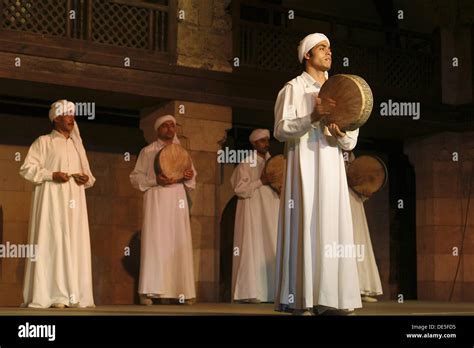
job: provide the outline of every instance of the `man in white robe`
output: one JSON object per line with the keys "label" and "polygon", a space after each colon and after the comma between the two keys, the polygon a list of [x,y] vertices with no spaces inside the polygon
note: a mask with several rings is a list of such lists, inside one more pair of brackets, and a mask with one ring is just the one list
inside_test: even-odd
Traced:
{"label": "man in white robe", "polygon": [[184,172],[184,181],[176,182],[162,175],[156,176],[154,169],[154,161],[157,154],[167,144],[180,143],[176,135],[176,120],[171,114],[157,118],[154,128],[157,133],[157,140],[142,149],[138,157],[136,165],[130,177],[133,187],[144,192],[143,217],[141,236],[141,257],[139,283],[139,289],[140,303],[144,305],[153,305],[152,298],[158,298],[167,301],[176,300],[180,303],[190,304],[196,299],[195,290],[192,241],[188,203],[186,193],[186,189],[194,189],[196,184],[195,180],[196,174],[194,167]]}
{"label": "man in white robe", "polygon": [[349,150],[355,147],[359,130],[343,132],[334,124],[326,124],[324,117],[329,114],[335,105],[335,100],[317,98],[320,88],[328,77],[327,71],[331,68],[331,52],[329,40],[324,34],[315,33],[307,36],[300,43],[298,50],[299,61],[305,65],[305,70],[301,75],[290,81],[279,92],[275,107],[275,118],[274,137],[285,143],[286,168],[284,188],[281,196],[277,250],[275,310],[292,311],[295,314],[311,315],[312,310],[316,315],[331,309],[338,314],[361,307],[356,260],[354,253],[341,256],[336,252],[338,248],[354,249],[352,219],[342,149]]}
{"label": "man in white robe", "polygon": [[235,168],[230,180],[235,193],[238,197],[235,221],[234,236],[233,273],[233,300],[253,303],[266,302],[273,302],[274,298],[275,264],[278,215],[279,207],[279,196],[269,185],[272,178],[264,174],[263,170],[267,161],[270,157],[269,146],[270,132],[265,129],[256,129],[251,133],[249,140],[257,154],[253,161],[247,158]]}
{"label": "man in white robe", "polygon": [[[367,221],[364,206],[364,201],[370,197],[369,193],[360,194],[349,188],[350,199],[353,223],[354,235],[354,243],[364,249],[363,258],[357,262],[359,283],[361,296],[363,302],[377,302],[376,296],[380,295],[383,293],[379,274],[372,245]],[[352,162],[355,158],[354,152],[350,152],[348,155],[348,160],[346,163]]]}
{"label": "man in white robe", "polygon": [[50,134],[39,137],[31,146],[20,170],[20,175],[34,184],[29,229],[29,243],[37,245],[38,251],[37,261],[27,259],[24,287],[24,306],[40,308],[94,307],[91,262],[91,250],[85,189],[93,186],[95,179],[91,172],[74,113],[75,104],[61,99],[51,106],[49,116],[54,128]]}

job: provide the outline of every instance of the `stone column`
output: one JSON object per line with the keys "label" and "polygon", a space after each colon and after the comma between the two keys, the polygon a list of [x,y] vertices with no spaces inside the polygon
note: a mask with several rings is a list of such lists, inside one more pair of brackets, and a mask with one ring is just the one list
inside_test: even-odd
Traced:
{"label": "stone column", "polygon": [[201,0],[197,1],[187,0],[179,0],[178,5],[179,17],[177,31],[177,65],[202,69],[225,72],[232,72],[232,67],[230,63],[232,56],[232,19],[230,13],[226,10],[230,4],[230,0]]}
{"label": "stone column", "polygon": [[472,33],[469,25],[464,27],[458,27],[453,30],[442,29],[441,34],[441,66],[442,88],[442,102],[446,104],[457,105],[472,103],[473,99],[472,62]]}
{"label": "stone column", "polygon": [[417,272],[418,300],[428,300],[449,301],[459,262],[459,268],[453,293],[452,301],[474,301],[474,187],[471,187],[470,198],[468,193],[469,189],[469,180],[474,186],[474,133],[444,133],[418,139],[406,145],[405,150],[415,168],[416,178]]}

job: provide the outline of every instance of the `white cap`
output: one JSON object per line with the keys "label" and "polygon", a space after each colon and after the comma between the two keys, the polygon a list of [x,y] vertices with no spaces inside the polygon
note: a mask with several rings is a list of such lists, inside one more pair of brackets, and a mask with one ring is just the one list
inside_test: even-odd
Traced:
{"label": "white cap", "polygon": [[165,116],[161,116],[156,119],[154,126],[155,131],[158,130],[158,129],[164,122],[169,121],[173,121],[173,122],[176,126],[176,120],[174,116],[170,115],[163,115]]}
{"label": "white cap", "polygon": [[253,130],[249,137],[249,141],[252,143],[258,140],[266,137],[270,138],[270,133],[268,129],[257,129]]}
{"label": "white cap", "polygon": [[298,58],[301,64],[302,62],[303,64],[304,56],[307,53],[314,47],[321,42],[326,40],[330,46],[330,42],[328,38],[324,34],[318,33],[308,34],[303,40],[300,41],[298,48]]}

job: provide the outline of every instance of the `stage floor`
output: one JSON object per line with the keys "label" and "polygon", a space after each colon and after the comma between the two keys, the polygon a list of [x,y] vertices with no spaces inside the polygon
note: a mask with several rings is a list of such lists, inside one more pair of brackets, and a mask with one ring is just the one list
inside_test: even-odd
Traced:
{"label": "stage floor", "polygon": [[[167,315],[184,315],[188,316],[199,315],[290,315],[286,313],[280,313],[273,310],[273,304],[241,304],[219,303],[198,303],[193,305],[156,305],[150,306],[128,305],[107,305],[84,309],[73,308],[63,309],[39,309],[8,307],[0,307],[0,316],[23,316],[46,315],[56,315],[87,316],[92,315],[111,316],[124,315],[128,316]],[[364,303],[362,309],[356,310],[355,315],[366,316],[395,315],[474,315],[474,303],[433,302],[427,301],[406,301],[402,304],[395,301],[385,301],[376,303]]]}

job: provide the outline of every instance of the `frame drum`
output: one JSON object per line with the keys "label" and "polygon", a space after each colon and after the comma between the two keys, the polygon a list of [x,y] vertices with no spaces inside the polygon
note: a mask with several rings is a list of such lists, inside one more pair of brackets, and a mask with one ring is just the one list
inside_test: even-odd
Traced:
{"label": "frame drum", "polygon": [[321,87],[318,97],[323,98],[330,98],[336,101],[336,108],[324,120],[325,124],[336,123],[342,131],[353,130],[361,127],[368,119],[371,113],[373,106],[373,97],[371,89],[365,80],[357,75],[343,74],[337,74],[330,77]]}
{"label": "frame drum", "polygon": [[279,195],[283,184],[284,173],[285,167],[285,159],[283,155],[277,155],[272,157],[266,162],[264,170],[264,174],[275,174],[275,179],[270,183],[270,187],[275,190]]}
{"label": "frame drum", "polygon": [[375,156],[364,155],[358,157],[353,161],[348,164],[347,177],[348,185],[356,192],[366,197],[368,197],[382,188],[385,184],[388,177],[388,171],[383,161],[379,158]]}
{"label": "frame drum", "polygon": [[157,154],[155,158],[154,165],[155,173],[156,175],[163,174],[168,178],[173,179],[178,181],[184,178],[184,171],[188,169],[192,168],[192,162],[191,158],[189,154],[181,145],[177,144],[168,144],[161,149]]}

